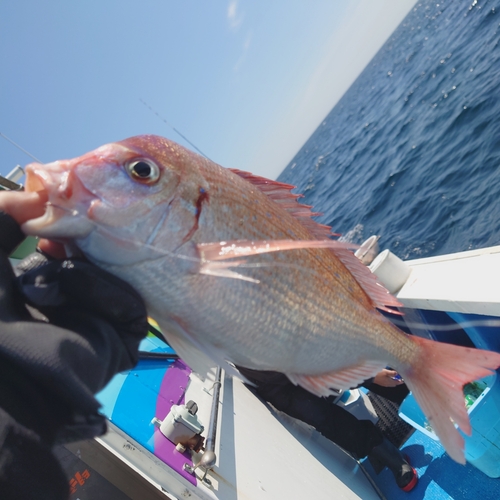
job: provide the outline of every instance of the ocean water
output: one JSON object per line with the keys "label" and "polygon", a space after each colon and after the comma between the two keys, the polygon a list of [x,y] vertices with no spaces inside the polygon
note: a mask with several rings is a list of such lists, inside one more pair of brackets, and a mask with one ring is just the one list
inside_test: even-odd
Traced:
{"label": "ocean water", "polygon": [[317,220],[328,225],[349,240],[358,244],[372,234],[379,234],[381,248],[388,248],[403,259],[424,257],[500,244],[500,0],[427,0],[418,3],[282,173],[278,180],[296,185],[296,191],[305,195],[302,200],[324,214]]}

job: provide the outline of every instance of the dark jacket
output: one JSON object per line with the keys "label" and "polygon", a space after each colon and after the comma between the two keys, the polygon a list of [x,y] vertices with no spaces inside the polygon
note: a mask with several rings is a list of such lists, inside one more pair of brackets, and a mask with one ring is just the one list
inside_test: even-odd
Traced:
{"label": "dark jacket", "polygon": [[106,429],[106,419],[98,412],[99,404],[93,395],[103,388],[116,373],[133,367],[137,361],[139,341],[147,334],[147,315],[142,299],[128,284],[84,261],[72,260],[47,262],[41,255],[33,255],[21,266],[28,271],[16,277],[7,257],[24,237],[17,224],[10,216],[0,213],[0,498],[64,499],[68,497],[68,483],[60,466],[51,450],[54,444],[102,435]]}

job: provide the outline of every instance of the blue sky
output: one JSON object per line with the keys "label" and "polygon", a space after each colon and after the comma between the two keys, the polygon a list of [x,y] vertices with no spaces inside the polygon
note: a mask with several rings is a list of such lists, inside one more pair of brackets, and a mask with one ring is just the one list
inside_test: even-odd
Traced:
{"label": "blue sky", "polygon": [[[132,0],[41,1],[37,0],[0,1],[0,132],[8,136],[43,162],[78,156],[103,144],[138,134],[151,133],[165,136],[190,147],[171,127],[176,128],[210,158],[223,166],[237,168],[272,178],[277,177],[413,6],[416,0]],[[1,173],[5,175],[17,164],[26,165],[31,159],[0,137]],[[148,109],[141,99],[150,105],[169,125]]]}

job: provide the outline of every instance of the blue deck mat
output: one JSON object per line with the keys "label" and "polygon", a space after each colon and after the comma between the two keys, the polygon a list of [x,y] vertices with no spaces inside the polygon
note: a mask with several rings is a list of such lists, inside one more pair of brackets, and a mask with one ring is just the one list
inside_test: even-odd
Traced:
{"label": "blue deck mat", "polygon": [[377,476],[367,459],[362,464],[388,500],[422,500],[500,500],[500,479],[490,478],[470,464],[463,466],[450,459],[440,444],[416,430],[402,447],[401,451],[408,456],[413,467],[417,470],[419,477],[419,482],[412,492],[406,493],[398,488],[390,471],[386,468]]}

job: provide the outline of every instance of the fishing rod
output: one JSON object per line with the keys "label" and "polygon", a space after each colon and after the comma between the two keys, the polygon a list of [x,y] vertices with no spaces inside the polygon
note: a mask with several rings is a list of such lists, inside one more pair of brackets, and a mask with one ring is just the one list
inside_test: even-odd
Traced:
{"label": "fishing rod", "polygon": [[[156,360],[175,360],[180,359],[178,355],[174,353],[156,352],[145,351],[139,350],[139,359]],[[161,331],[149,322],[148,323],[148,332],[153,335],[164,343],[168,345]]]}
{"label": "fishing rod", "polygon": [[144,360],[175,360],[180,359],[178,355],[174,353],[154,352],[145,351],[139,350],[139,356],[138,354],[139,359]]}

